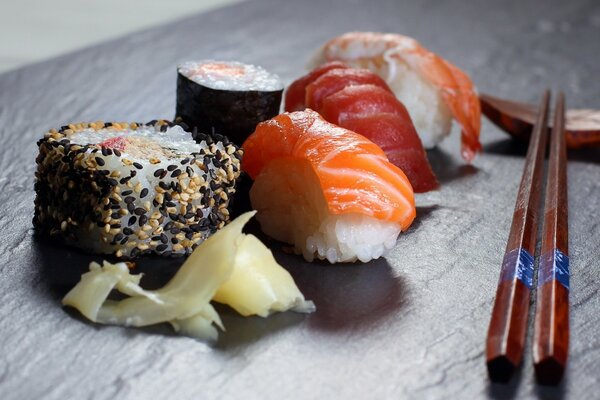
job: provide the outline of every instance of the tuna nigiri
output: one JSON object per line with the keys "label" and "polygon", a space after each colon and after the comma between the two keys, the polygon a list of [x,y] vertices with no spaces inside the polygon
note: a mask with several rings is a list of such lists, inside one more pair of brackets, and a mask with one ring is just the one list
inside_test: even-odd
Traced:
{"label": "tuna nigiri", "polygon": [[[428,162],[426,154],[406,108],[395,96],[383,79],[367,69],[343,68],[333,68],[318,75],[312,71],[292,84],[294,87],[305,85],[305,105],[317,111],[328,121],[356,132],[373,141],[383,149],[390,161],[401,169],[407,175],[415,192],[425,192],[438,187],[438,182]],[[348,126],[348,121],[352,121],[352,126]],[[301,81],[301,85],[295,85]]]}
{"label": "tuna nigiri", "polygon": [[324,63],[339,61],[356,68],[366,68],[376,73],[386,81],[397,97],[407,108],[425,147],[432,147],[450,133],[452,118],[456,119],[462,129],[461,141],[463,158],[470,162],[481,148],[479,140],[481,121],[481,111],[475,87],[469,77],[461,70],[443,58],[425,48],[414,39],[397,34],[389,34],[370,32],[350,32],[332,39],[319,49],[310,63],[310,67],[317,67]]}
{"label": "tuna nigiri", "polygon": [[255,180],[250,192],[251,205],[258,211],[257,218],[264,232],[276,239],[294,245],[295,250],[310,261],[316,257],[333,263],[359,260],[365,262],[379,257],[393,247],[400,232],[407,229],[415,218],[414,194],[409,181],[401,170],[389,162],[382,149],[361,135],[327,122],[317,113],[311,110],[301,112],[285,113],[258,125],[256,130],[243,145],[245,153],[241,167]]}

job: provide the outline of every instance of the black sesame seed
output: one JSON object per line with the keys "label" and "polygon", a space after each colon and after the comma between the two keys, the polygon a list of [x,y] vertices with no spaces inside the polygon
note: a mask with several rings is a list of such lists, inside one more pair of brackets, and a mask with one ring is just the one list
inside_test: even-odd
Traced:
{"label": "black sesame seed", "polygon": [[116,179],[110,178],[109,177],[108,182],[111,186],[116,186],[118,185],[118,181]]}
{"label": "black sesame seed", "polygon": [[153,175],[154,177],[158,177],[165,171],[162,168],[161,169],[157,169],[154,173]]}
{"label": "black sesame seed", "polygon": [[169,218],[174,221],[177,221],[178,219],[178,215],[174,213],[169,213]]}
{"label": "black sesame seed", "polygon": [[150,191],[146,188],[144,188],[140,193],[140,198],[143,198],[147,196],[149,192]]}
{"label": "black sesame seed", "polygon": [[164,204],[168,207],[176,207],[176,204],[175,203],[171,201],[168,201]]}
{"label": "black sesame seed", "polygon": [[123,196],[127,196],[133,193],[133,190],[126,190],[121,193]]}
{"label": "black sesame seed", "polygon": [[114,149],[113,151],[115,156],[119,157],[121,156],[121,152],[117,149]]}
{"label": "black sesame seed", "polygon": [[189,175],[187,176],[193,177],[194,173],[194,170],[189,166],[186,167],[186,173]]}
{"label": "black sesame seed", "polygon": [[190,218],[194,217],[195,214],[193,213],[187,213],[184,215],[185,219],[192,219]]}
{"label": "black sesame seed", "polygon": [[[137,217],[135,216],[133,216],[129,218],[128,222],[128,226],[131,226],[136,223],[137,219]],[[132,231],[131,233],[133,233]],[[125,230],[124,231],[125,233]]]}
{"label": "black sesame seed", "polygon": [[164,198],[166,201],[170,201],[172,200],[172,196],[169,192],[165,192],[164,194]]}
{"label": "black sesame seed", "polygon": [[141,252],[139,248],[135,247],[131,250],[130,256],[134,258],[138,256]]}
{"label": "black sesame seed", "polygon": [[123,238],[125,236],[121,233],[118,233],[114,238],[115,243],[116,242],[120,242]]}
{"label": "black sesame seed", "polygon": [[190,228],[195,232],[199,232],[201,229],[201,225],[199,224],[192,224],[194,225],[190,225]]}
{"label": "black sesame seed", "polygon": [[160,237],[160,241],[163,243],[167,243],[168,241],[168,237],[163,233],[161,233]]}
{"label": "black sesame seed", "polygon": [[96,163],[100,166],[104,166],[105,165],[105,161],[101,158],[99,157],[95,157],[95,159]]}
{"label": "black sesame seed", "polygon": [[162,170],[161,174],[160,174],[159,178],[162,179],[166,176],[168,172],[166,170]]}
{"label": "black sesame seed", "polygon": [[134,170],[130,170],[130,177],[135,177],[137,173],[138,172]]}
{"label": "black sesame seed", "polygon": [[119,212],[114,212],[111,214],[111,218],[115,219],[119,219],[121,215],[120,214]]}
{"label": "black sesame seed", "polygon": [[110,225],[111,229],[117,229],[121,228],[121,224],[112,224]]}
{"label": "black sesame seed", "polygon": [[135,210],[135,205],[132,203],[128,203],[127,206],[128,211],[131,213],[133,213]]}
{"label": "black sesame seed", "polygon": [[108,156],[107,148],[103,147],[102,146],[101,151],[103,156]]}
{"label": "black sesame seed", "polygon": [[177,238],[173,237],[171,239],[171,243],[173,244],[177,244],[179,241]]}
{"label": "black sesame seed", "polygon": [[160,240],[160,236],[155,236],[151,237],[152,242],[153,241],[157,241]]}
{"label": "black sesame seed", "polygon": [[[125,227],[124,229],[123,227],[123,232],[125,235],[129,235],[133,234],[133,230],[127,227]],[[131,218],[136,218],[134,217],[133,217]],[[130,225],[132,225],[131,223]]]}
{"label": "black sesame seed", "polygon": [[171,234],[175,235],[181,232],[182,231],[178,228],[172,228],[170,231]]}
{"label": "black sesame seed", "polygon": [[179,176],[180,174],[181,176],[182,171],[179,169],[177,169],[172,172],[171,177],[175,177],[174,178]]}
{"label": "black sesame seed", "polygon": [[186,233],[185,237],[189,240],[191,240],[193,236],[193,232],[189,232],[187,233]]}
{"label": "black sesame seed", "polygon": [[[120,179],[119,182],[121,184],[126,184],[131,178],[131,176],[127,177],[125,177]],[[130,193],[132,192],[130,191],[129,191]]]}
{"label": "black sesame seed", "polygon": [[123,245],[130,239],[128,238],[130,237],[126,236],[121,240],[120,244]]}
{"label": "black sesame seed", "polygon": [[109,208],[113,210],[120,210],[121,208],[122,207],[118,204],[111,204]]}
{"label": "black sesame seed", "polygon": [[176,169],[177,167],[178,166],[172,164],[168,166],[167,169],[170,172]]}
{"label": "black sesame seed", "polygon": [[140,227],[145,225],[147,223],[148,219],[149,218],[145,215],[141,215],[139,219],[138,223]]}
{"label": "black sesame seed", "polygon": [[167,190],[171,187],[169,185],[162,181],[159,182],[159,187],[160,187],[165,190]]}
{"label": "black sesame seed", "polygon": [[131,196],[127,196],[126,198],[125,196],[124,202],[127,204],[129,204],[135,201],[135,197]]}
{"label": "black sesame seed", "polygon": [[135,163],[134,161],[133,166],[138,169],[142,169],[143,167],[142,165],[136,162]]}
{"label": "black sesame seed", "polygon": [[187,164],[190,160],[189,158],[184,158],[181,162],[182,166],[183,165]]}
{"label": "black sesame seed", "polygon": [[138,207],[136,208],[135,208],[133,212],[137,215],[140,216],[145,214],[146,212],[146,210],[144,208]]}
{"label": "black sesame seed", "polygon": [[178,219],[180,223],[181,222],[183,224],[185,224],[187,222],[183,215],[179,215]]}
{"label": "black sesame seed", "polygon": [[166,244],[161,244],[156,247],[156,251],[161,252],[162,252],[168,248],[168,245]]}

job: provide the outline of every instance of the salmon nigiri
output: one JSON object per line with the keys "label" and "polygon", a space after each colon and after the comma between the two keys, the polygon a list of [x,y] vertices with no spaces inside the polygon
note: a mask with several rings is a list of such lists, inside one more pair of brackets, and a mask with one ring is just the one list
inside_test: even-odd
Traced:
{"label": "salmon nigiri", "polygon": [[276,239],[294,245],[295,250],[311,262],[315,257],[333,262],[366,261],[380,257],[393,247],[400,232],[407,229],[415,218],[414,194],[406,175],[398,168],[389,162],[383,150],[363,136],[325,121],[319,114],[311,110],[301,112],[285,113],[258,125],[255,132],[243,143],[244,153],[242,168],[255,180],[250,192],[251,205],[258,211],[257,218],[264,232]]}
{"label": "salmon nigiri", "polygon": [[450,133],[452,118],[456,120],[462,128],[461,141],[462,146],[461,153],[465,160],[470,161],[481,148],[479,138],[481,123],[481,109],[475,88],[469,77],[461,70],[443,58],[427,49],[414,39],[397,34],[369,32],[350,32],[332,39],[319,49],[311,62],[310,67],[317,67],[324,63],[339,61],[356,68],[366,68],[376,73],[386,81],[396,96],[407,108],[425,147],[432,147]]}

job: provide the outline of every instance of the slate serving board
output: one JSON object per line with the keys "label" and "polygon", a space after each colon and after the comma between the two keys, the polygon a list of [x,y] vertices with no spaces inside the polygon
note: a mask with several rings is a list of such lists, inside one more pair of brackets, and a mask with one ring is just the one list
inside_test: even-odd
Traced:
{"label": "slate serving board", "polygon": [[[0,228],[0,399],[129,398],[487,398],[597,398],[600,381],[600,302],[598,297],[600,232],[600,151],[590,150],[569,153],[570,248],[572,265],[570,360],[563,384],[556,388],[539,387],[533,381],[531,351],[527,351],[522,370],[508,385],[489,384],[484,363],[484,341],[525,151],[486,121],[481,132],[485,150],[470,166],[459,158],[457,133],[428,155],[442,183],[442,190],[417,197],[418,219],[387,258],[365,265],[312,265],[276,250],[277,258],[290,270],[303,292],[317,304],[318,312],[308,317],[287,312],[267,319],[244,319],[221,307],[227,329],[215,348],[174,334],[165,325],[144,330],[94,326],[60,306],[60,299],[94,257],[37,239],[32,228],[35,143],[45,130],[78,120],[147,120],[174,116],[176,64],[188,59],[234,59],[262,65],[288,82],[301,74],[312,49],[334,35],[351,30],[395,31],[411,35],[467,71],[482,91],[519,100],[536,101],[545,86],[566,91],[568,106],[600,108],[597,54],[600,50],[600,5],[594,1],[497,2],[375,1],[370,0],[294,2],[250,1],[135,34],[0,76]],[[171,275],[182,260],[142,260],[146,286],[157,286]]]}

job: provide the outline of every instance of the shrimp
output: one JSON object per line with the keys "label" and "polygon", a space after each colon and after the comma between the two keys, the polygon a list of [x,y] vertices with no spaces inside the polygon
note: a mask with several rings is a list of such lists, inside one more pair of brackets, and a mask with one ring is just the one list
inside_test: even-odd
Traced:
{"label": "shrimp", "polygon": [[376,73],[385,80],[396,96],[408,109],[425,147],[432,147],[450,133],[452,116],[461,126],[461,156],[470,163],[481,148],[479,138],[481,123],[481,108],[475,88],[469,77],[458,68],[441,57],[425,48],[416,40],[402,35],[370,32],[350,32],[337,37],[326,43],[313,58],[309,66],[313,68],[324,63],[337,60],[357,68],[366,68]]}

